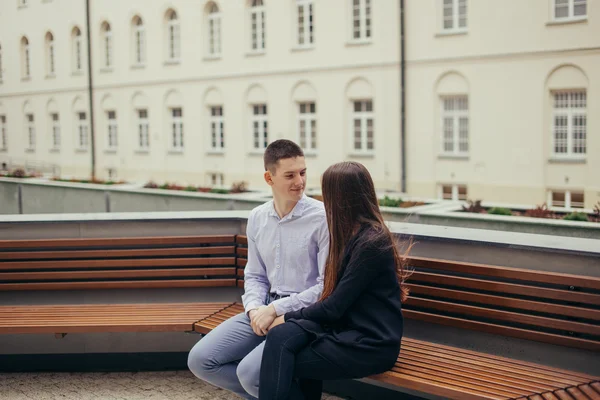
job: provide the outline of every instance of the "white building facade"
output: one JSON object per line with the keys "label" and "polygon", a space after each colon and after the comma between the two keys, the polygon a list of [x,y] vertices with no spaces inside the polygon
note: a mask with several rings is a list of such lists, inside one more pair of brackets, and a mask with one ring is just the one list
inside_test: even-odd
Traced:
{"label": "white building facade", "polygon": [[[401,75],[400,0],[127,0],[91,0],[91,50],[97,175],[101,178],[230,186],[235,181],[247,181],[251,187],[262,188],[262,151],[269,142],[284,137],[300,142],[307,155],[310,187],[318,187],[320,174],[335,161],[356,160],[368,166],[379,190],[401,190]],[[406,190],[411,195],[432,198],[477,199],[498,202],[592,208],[600,198],[600,101],[600,0],[508,0],[501,2],[466,0],[405,0],[406,114]],[[86,11],[84,0],[8,0],[0,2],[0,159],[58,164],[64,176],[90,176],[92,123],[89,103]]]}
{"label": "white building facade", "polygon": [[[129,0],[125,3],[114,0],[91,0],[92,65],[97,176],[103,178],[113,177],[127,180],[231,185],[234,181],[247,181],[251,187],[264,188],[262,154],[268,142],[285,137],[300,143],[306,151],[309,170],[309,186],[318,187],[320,175],[333,162],[349,159],[361,161],[371,170],[379,188],[397,190],[400,179],[400,126],[398,4],[392,1],[374,5],[371,0],[293,1],[256,0],[250,1]],[[0,86],[0,114],[6,118],[7,143],[0,157],[59,164],[63,175],[89,176],[91,165],[91,118],[89,110],[85,0],[29,0],[26,5],[11,0],[1,2],[0,40],[3,56],[3,80]],[[26,132],[33,128],[34,144]]]}

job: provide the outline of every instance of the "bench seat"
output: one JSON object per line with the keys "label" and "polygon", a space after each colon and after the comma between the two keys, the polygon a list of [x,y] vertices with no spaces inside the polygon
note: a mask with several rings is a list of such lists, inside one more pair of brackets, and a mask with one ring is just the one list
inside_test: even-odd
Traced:
{"label": "bench seat", "polygon": [[53,334],[113,332],[188,332],[194,330],[194,323],[204,319],[228,307],[231,303],[154,303],[150,304],[89,304],[0,306],[0,334]]}
{"label": "bench seat", "polygon": [[[402,347],[395,367],[385,373],[369,377],[367,381],[376,381],[424,393],[455,399],[498,399],[563,400],[600,399],[600,378],[584,374],[487,354],[405,337],[402,341]],[[242,305],[235,303],[195,324],[196,332],[206,334],[227,319],[243,311]]]}

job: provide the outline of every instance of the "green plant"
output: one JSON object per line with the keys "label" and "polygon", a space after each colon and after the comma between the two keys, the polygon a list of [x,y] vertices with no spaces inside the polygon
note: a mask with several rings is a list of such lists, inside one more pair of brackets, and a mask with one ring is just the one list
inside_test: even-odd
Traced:
{"label": "green plant", "polygon": [[539,205],[532,209],[530,209],[525,212],[525,216],[529,217],[538,218],[555,218],[555,213],[548,209],[548,208],[546,204],[544,203],[543,205]]}
{"label": "green plant", "polygon": [[230,192],[226,189],[224,189],[214,188],[210,190],[210,193],[223,194],[227,194]]}
{"label": "green plant", "polygon": [[512,215],[512,211],[511,210],[507,208],[498,207],[494,207],[488,210],[488,214],[501,215],[511,216]]}
{"label": "green plant", "polygon": [[197,192],[198,190],[195,186],[189,185],[183,190],[191,192]]}
{"label": "green plant", "polygon": [[18,178],[23,178],[27,177],[27,175],[24,169],[21,169],[19,168],[14,170],[7,176],[11,177]]}
{"label": "green plant", "polygon": [[158,188],[163,189],[168,189],[170,188],[170,184],[169,183],[165,183],[159,186],[158,187]]}
{"label": "green plant", "polygon": [[391,198],[386,195],[383,199],[379,199],[379,204],[380,206],[389,207],[399,207],[403,202],[404,201],[400,198],[396,198],[398,199]]}
{"label": "green plant", "polygon": [[564,217],[563,219],[565,220],[574,221],[588,221],[588,217],[586,213],[580,212],[572,212]]}
{"label": "green plant", "polygon": [[467,206],[462,206],[464,212],[475,213],[481,213],[485,210],[483,206],[481,204],[482,200],[478,200],[472,201],[474,200],[468,200],[467,202]]}

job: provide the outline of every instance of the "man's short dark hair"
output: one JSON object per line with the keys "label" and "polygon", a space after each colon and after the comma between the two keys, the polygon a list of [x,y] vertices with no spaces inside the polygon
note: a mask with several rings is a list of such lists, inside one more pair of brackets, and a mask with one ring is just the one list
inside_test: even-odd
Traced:
{"label": "man's short dark hair", "polygon": [[264,165],[265,171],[269,170],[273,175],[279,160],[283,159],[300,157],[304,157],[303,150],[297,144],[292,141],[284,139],[279,139],[269,144],[264,153]]}

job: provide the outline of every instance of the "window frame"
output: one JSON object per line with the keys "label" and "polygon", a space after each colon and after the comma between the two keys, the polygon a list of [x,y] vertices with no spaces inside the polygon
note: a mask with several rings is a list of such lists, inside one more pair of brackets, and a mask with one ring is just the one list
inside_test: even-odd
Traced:
{"label": "window frame", "polygon": [[[587,89],[575,90],[555,90],[551,91],[551,99],[552,103],[551,112],[551,158],[561,160],[585,160],[587,156],[588,112],[587,107]],[[567,138],[566,145],[566,152],[557,152],[557,127],[556,123],[557,117],[566,117],[567,123],[566,134]],[[574,152],[575,132],[573,121],[574,117],[583,117],[585,120],[585,125],[583,125],[583,139],[581,139],[582,144],[585,151],[581,153]],[[585,107],[577,108],[572,106],[572,96],[578,94],[583,94],[585,99]],[[569,96],[569,106],[565,108],[556,108],[557,95],[565,95]]]}
{"label": "window frame", "polygon": [[55,55],[54,36],[51,32],[46,32],[46,38],[45,43],[46,51],[47,77],[55,77],[56,75]]}
{"label": "window frame", "polygon": [[7,119],[5,114],[1,114],[3,115],[0,115],[0,151],[7,151],[8,149],[8,140],[7,123]]}
{"label": "window frame", "polygon": [[[585,209],[585,190],[557,189],[548,189],[548,195],[547,202],[550,208],[556,208],[569,210],[578,209]],[[563,205],[555,205],[554,196],[556,194],[562,194],[564,198]],[[572,200],[573,194],[581,194],[582,198],[582,202],[577,202],[578,206],[573,206],[573,202]]]}
{"label": "window frame", "polygon": [[[250,4],[248,15],[250,47],[248,52],[258,54],[266,52],[266,9],[263,0],[253,0]],[[254,47],[254,38],[256,38],[256,47]],[[256,24],[252,24],[254,20],[256,20]],[[256,31],[253,29],[256,28]]]}
{"label": "window frame", "polygon": [[3,75],[4,77],[3,70],[3,60],[2,47],[0,43],[0,84],[4,83],[3,82]]}
{"label": "window frame", "polygon": [[72,32],[72,67],[73,73],[83,73],[83,42],[81,29],[77,25]]}
{"label": "window frame", "polygon": [[181,28],[179,16],[176,11],[171,9],[167,12],[166,35],[166,45],[167,43],[166,52],[166,63],[179,63],[181,59]]}
{"label": "window frame", "polygon": [[[470,127],[469,104],[469,96],[466,94],[459,94],[457,95],[444,95],[440,97],[441,117],[441,121],[440,138],[441,140],[440,155],[450,157],[469,157],[470,151]],[[446,127],[445,123],[447,117],[452,119],[452,139],[451,137],[452,150],[447,150],[446,147],[447,142],[445,132]],[[462,140],[461,135],[461,118],[466,118],[466,140]],[[451,110],[446,110],[446,101],[450,100],[454,102],[454,108]],[[465,100],[466,108],[462,110],[456,107],[463,99]],[[467,150],[461,150],[460,144],[466,142]]]}
{"label": "window frame", "polygon": [[24,35],[21,40],[21,46],[22,68],[22,80],[27,80],[31,79],[31,63],[30,44],[28,38]]}
{"label": "window frame", "polygon": [[[89,128],[87,116],[87,111],[76,111],[75,114],[76,121],[77,121],[75,125],[76,129],[76,151],[87,151],[89,147]],[[81,118],[82,114],[84,118]]]}
{"label": "window frame", "polygon": [[[269,142],[269,132],[268,109],[267,103],[258,103],[254,104],[250,104],[250,111],[251,115],[250,126],[252,149],[255,152],[264,152]],[[258,130],[255,129],[255,124],[257,124]]]}
{"label": "window frame", "polygon": [[134,18],[133,29],[133,46],[134,50],[133,59],[133,65],[137,67],[142,67],[146,65],[146,31],[145,26],[141,17],[138,15]]}
{"label": "window frame", "polygon": [[29,112],[25,114],[25,118],[27,137],[27,143],[26,152],[34,152],[36,149],[36,137],[35,120],[35,116],[33,112]]}
{"label": "window frame", "polygon": [[206,55],[210,58],[217,58],[221,57],[222,51],[221,18],[222,18],[220,9],[216,3],[211,2],[207,11],[207,48]]}
{"label": "window frame", "polygon": [[60,150],[61,144],[61,133],[60,120],[60,116],[58,112],[50,112],[50,125],[52,133],[52,145],[51,150],[56,151]]}
{"label": "window frame", "polygon": [[[557,0],[550,0],[551,16],[551,21],[558,23],[583,21],[588,19],[590,3],[588,0],[566,0],[567,16],[561,17],[557,17]],[[575,15],[575,7],[576,3],[579,3],[585,5],[586,13],[582,15]]]}
{"label": "window frame", "polygon": [[101,70],[109,71],[114,68],[113,49],[113,39],[112,28],[109,22],[105,21],[102,26],[102,51],[103,53]]}
{"label": "window frame", "polygon": [[[183,152],[185,148],[184,135],[183,107],[179,106],[175,107],[169,107],[170,121],[170,134],[169,147],[171,152]],[[175,115],[178,109],[180,115],[177,116]]]}
{"label": "window frame", "polygon": [[[135,110],[136,119],[137,143],[137,150],[140,152],[148,152],[150,149],[150,135],[149,124],[150,126],[148,108],[139,108]],[[142,112],[145,112],[145,117],[140,116]]]}
{"label": "window frame", "polygon": [[[376,150],[375,143],[375,119],[374,102],[373,98],[355,99],[351,100],[351,121],[350,125],[351,129],[351,153],[363,155],[374,155]],[[360,148],[356,148],[356,121],[360,121]],[[368,149],[368,130],[369,120],[371,121],[372,135],[372,148]],[[356,104],[361,102],[361,111],[356,111]],[[371,108],[370,112],[367,110],[367,106],[370,102]],[[365,109],[362,111],[363,105]]]}
{"label": "window frame", "polygon": [[114,110],[107,110],[105,113],[106,121],[107,133],[106,140],[107,138],[106,146],[106,150],[115,152],[118,148],[118,127],[117,112]]}
{"label": "window frame", "polygon": [[[440,200],[463,201],[467,201],[468,197],[468,187],[466,184],[448,183],[439,183],[438,186],[438,199]],[[449,188],[450,198],[446,197],[446,188]],[[464,189],[464,193],[461,193],[461,189]]]}
{"label": "window frame", "polygon": [[[225,148],[225,124],[223,106],[221,105],[210,105],[209,108],[209,121],[210,143],[210,152],[216,152],[220,153],[224,152]],[[218,108],[218,115],[214,115]]]}
{"label": "window frame", "polygon": [[[304,101],[296,103],[297,111],[297,133],[298,143],[303,150],[305,154],[316,154],[318,150],[318,135],[317,112],[317,108],[316,101]],[[302,123],[304,123],[305,131],[305,138],[302,137]],[[304,105],[305,112],[302,112],[302,108]]]}
{"label": "window frame", "polygon": [[[349,42],[356,44],[367,44],[372,42],[373,34],[373,0],[350,0],[349,15],[350,22],[349,37]],[[355,21],[358,21],[358,29],[359,37],[354,37],[357,30],[355,26]],[[359,10],[356,14],[355,10]]]}
{"label": "window frame", "polygon": [[[440,27],[440,31],[444,34],[467,33],[469,26],[469,20],[468,16],[469,8],[468,0],[451,0],[452,16],[451,18],[452,26],[447,28],[445,25],[446,20],[445,11],[447,7],[445,1],[447,0],[439,0],[441,9]],[[461,7],[465,8],[464,18],[465,26],[460,27],[461,17],[460,11]]]}
{"label": "window frame", "polygon": [[[315,2],[314,0],[295,0],[295,27],[296,25],[295,34],[295,47],[301,49],[309,49],[315,46],[314,26]],[[300,22],[300,18],[302,15],[302,25]]]}

